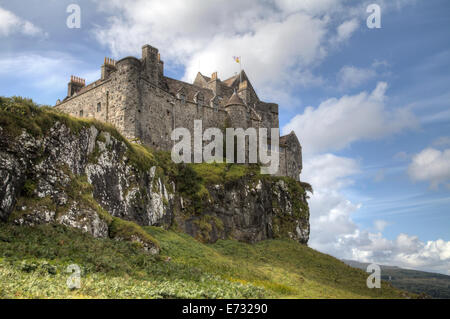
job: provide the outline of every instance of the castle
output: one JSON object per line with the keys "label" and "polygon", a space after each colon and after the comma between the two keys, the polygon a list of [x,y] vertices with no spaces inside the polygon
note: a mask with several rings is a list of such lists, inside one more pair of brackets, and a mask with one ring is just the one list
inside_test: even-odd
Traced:
{"label": "castle", "polygon": [[[129,140],[139,140],[144,144],[154,149],[170,151],[174,143],[171,139],[171,132],[176,128],[181,127],[188,128],[192,133],[194,126],[194,120],[202,120],[204,130],[211,127],[220,128],[230,127],[239,128],[279,128],[278,105],[261,101],[244,71],[221,82],[216,71],[209,77],[198,73],[193,84],[187,83],[164,76],[164,64],[157,49],[147,44],[142,49],[142,58],[126,57],[118,61],[107,58],[101,68],[101,78],[86,86],[85,80],[72,76],[68,86],[67,97],[62,101],[57,101],[55,108],[74,116],[94,118],[113,125]],[[301,146],[294,131],[279,139],[279,169],[277,175],[291,177],[298,180],[302,169],[302,155]]]}

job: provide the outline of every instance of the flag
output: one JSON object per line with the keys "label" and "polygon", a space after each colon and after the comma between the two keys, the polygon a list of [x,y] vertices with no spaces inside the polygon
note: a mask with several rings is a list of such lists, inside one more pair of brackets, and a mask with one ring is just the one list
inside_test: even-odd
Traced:
{"label": "flag", "polygon": [[234,59],[236,63],[240,63],[240,57],[234,56],[233,55],[233,59]]}

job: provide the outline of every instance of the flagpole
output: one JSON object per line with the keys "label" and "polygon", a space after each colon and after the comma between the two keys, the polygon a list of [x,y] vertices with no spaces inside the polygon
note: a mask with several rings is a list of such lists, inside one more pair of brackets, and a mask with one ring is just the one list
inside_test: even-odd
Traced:
{"label": "flagpole", "polygon": [[239,57],[240,71],[240,84],[242,84],[242,67],[241,63],[242,59],[243,58]]}

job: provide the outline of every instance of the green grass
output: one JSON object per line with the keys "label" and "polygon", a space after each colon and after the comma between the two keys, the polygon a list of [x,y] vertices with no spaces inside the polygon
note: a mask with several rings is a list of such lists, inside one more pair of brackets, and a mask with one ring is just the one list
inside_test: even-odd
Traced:
{"label": "green grass", "polygon": [[[96,239],[77,230],[53,225],[40,225],[32,228],[0,223],[0,297],[5,298],[401,298],[403,294],[383,282],[382,289],[371,290],[366,287],[367,273],[354,269],[333,258],[291,241],[283,240],[273,240],[251,245],[234,241],[220,241],[212,245],[206,245],[185,234],[149,227],[144,229],[134,224],[112,217],[98,205],[92,196],[92,187],[85,176],[76,176],[65,169],[71,181],[69,185],[61,185],[69,196],[68,204],[57,209],[50,198],[37,199],[34,194],[37,183],[32,174],[28,174],[17,207],[27,206],[24,211],[14,211],[11,218],[29,213],[36,207],[50,208],[60,214],[73,202],[95,210],[110,227],[110,236],[129,239],[136,235],[142,240],[156,244],[161,248],[161,256],[153,256],[143,251],[140,243],[108,239]],[[73,118],[48,107],[38,107],[30,100],[16,97],[10,98],[0,97],[0,128],[5,144],[21,135],[24,130],[36,138],[45,137],[57,121],[67,126],[74,134],[78,134],[84,129],[94,126],[101,132],[97,141],[104,142],[106,132],[125,144],[127,161],[140,172],[147,171],[153,166],[157,166],[156,174],[170,191],[172,181],[176,182],[177,190],[190,205],[193,214],[200,214],[209,198],[208,186],[219,184],[228,185],[242,180],[247,184],[263,178],[274,183],[284,180],[292,197],[298,199],[293,204],[299,214],[309,214],[301,199],[310,186],[288,178],[261,176],[257,165],[204,164],[193,165],[173,164],[169,152],[156,152],[144,146],[132,144],[111,126],[94,120]],[[78,290],[69,290],[66,285],[68,274],[64,272],[69,264],[78,264],[83,268],[82,288]],[[206,216],[198,222],[204,236],[208,235],[212,222],[219,229],[224,225]],[[280,237],[291,220],[280,219],[273,222],[279,229]],[[100,154],[98,149],[88,160],[95,163]],[[41,161],[45,154],[37,154],[37,161]]]}
{"label": "green grass", "polygon": [[111,224],[109,225],[109,229],[110,237],[115,238],[120,238],[124,240],[133,241],[133,237],[137,237],[145,243],[153,245],[159,247],[158,241],[152,236],[148,233],[143,230],[140,226],[132,222],[126,221],[119,218],[113,217]]}
{"label": "green grass", "polygon": [[217,185],[235,182],[240,179],[244,177],[249,177],[260,176],[259,171],[260,169],[258,165],[240,165],[221,163],[202,163],[200,164],[191,164],[190,166],[195,172],[199,176],[200,176],[204,184],[209,185]]}
{"label": "green grass", "polygon": [[[124,143],[127,148],[127,156],[133,166],[137,169],[142,171],[146,171],[156,164],[156,162],[150,150],[145,147],[136,144],[132,144],[116,130],[114,126],[94,119],[84,118],[77,118],[61,112],[52,107],[46,106],[38,107],[32,100],[19,97],[0,97],[0,126],[3,136],[7,136],[11,140],[21,135],[23,131],[37,138],[41,137],[46,135],[56,122],[60,122],[70,129],[75,134],[79,134],[81,130],[94,126],[102,133],[106,132],[119,141]],[[99,135],[98,140],[104,140],[104,135]],[[98,154],[94,154],[90,160],[94,160]]]}
{"label": "green grass", "polygon": [[[322,254],[292,241],[282,240],[270,240],[253,245],[232,241],[220,241],[215,244],[205,245],[184,234],[153,227],[144,228],[150,235],[160,242],[161,256],[152,256],[145,253],[134,243],[103,239],[96,239],[79,231],[55,225],[43,225],[30,228],[0,223],[0,298],[7,298],[402,298],[404,294],[383,282],[381,289],[370,290],[366,286],[367,273],[350,267],[330,256]],[[71,290],[67,288],[66,281],[69,275],[65,270],[69,264],[77,264],[82,268],[81,289]]]}

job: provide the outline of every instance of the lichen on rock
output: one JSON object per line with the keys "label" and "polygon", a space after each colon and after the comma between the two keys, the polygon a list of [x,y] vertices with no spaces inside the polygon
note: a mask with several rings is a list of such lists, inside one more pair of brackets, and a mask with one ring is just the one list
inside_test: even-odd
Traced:
{"label": "lichen on rock", "polygon": [[2,97],[0,104],[0,219],[22,225],[33,225],[45,223],[57,223],[80,229],[96,237],[109,237],[136,242],[152,254],[159,251],[158,244],[150,238],[140,226],[156,226],[176,228],[206,242],[232,238],[243,241],[255,242],[271,238],[290,238],[306,245],[309,238],[309,213],[305,190],[301,183],[290,178],[260,175],[258,166],[221,164],[177,165],[170,160],[170,154],[152,151],[144,146],[130,143],[111,127],[105,124],[91,120],[78,120],[49,109],[42,109],[30,104],[25,100],[6,100]]}

